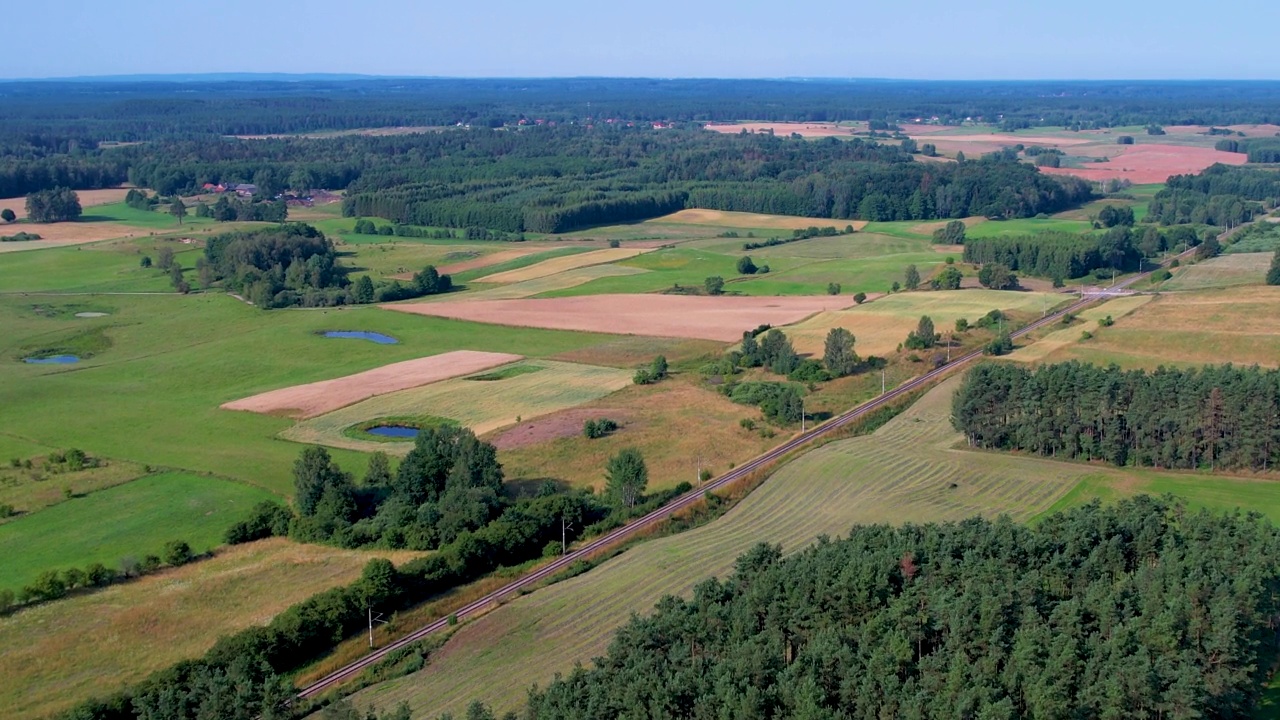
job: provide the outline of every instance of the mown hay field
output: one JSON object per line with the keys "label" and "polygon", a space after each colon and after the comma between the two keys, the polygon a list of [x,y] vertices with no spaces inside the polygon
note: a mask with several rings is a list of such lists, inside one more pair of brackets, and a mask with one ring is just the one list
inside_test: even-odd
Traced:
{"label": "mown hay field", "polygon": [[[645,269],[612,264],[600,264],[566,270],[552,275],[474,291],[461,296],[448,294],[434,297],[433,302],[450,302],[460,297],[470,300],[494,300],[527,298],[577,287],[600,279],[640,275],[647,273]],[[403,310],[420,302],[385,306],[391,309]]]}
{"label": "mown hay field", "polygon": [[357,551],[295,543],[275,538],[219,550],[215,557],[101,590],[34,607],[0,619],[0,676],[0,699],[7,717],[20,719],[46,717],[89,697],[108,693],[184,659],[195,658],[209,649],[219,637],[266,622],[286,608],[324,590],[355,581],[370,558],[387,557],[397,564],[421,555],[402,551]]}
{"label": "mown hay field", "polygon": [[645,252],[643,248],[610,248],[549,259],[526,267],[484,276],[476,279],[476,283],[513,283],[536,279],[579,268],[609,263],[630,258]]}
{"label": "mown hay field", "polygon": [[[46,471],[44,464],[46,456],[20,458],[14,455],[12,459],[31,460],[33,467],[29,469],[8,466],[0,469],[0,505],[11,505],[19,515],[32,513],[67,500],[68,490],[72,496],[82,495],[123,484],[144,475],[144,468],[132,463],[94,458],[100,465],[76,471],[66,471],[63,465],[54,464]],[[13,518],[3,522],[12,522],[18,518]]]}
{"label": "mown hay field", "polygon": [[1116,322],[1113,326],[1096,330],[1092,339],[1069,344],[1054,351],[1047,358],[1050,362],[1075,359],[1104,364],[1115,362],[1123,367],[1155,368],[1160,365],[1191,365],[1232,363],[1270,367],[1280,366],[1280,287],[1256,286],[1189,292],[1164,293]]}
{"label": "mown hay field", "polygon": [[1067,299],[1064,295],[1049,293],[999,291],[982,289],[966,289],[953,291],[919,292],[893,294],[849,309],[822,313],[784,329],[798,352],[821,356],[828,331],[836,327],[845,327],[856,337],[855,349],[861,356],[874,355],[883,356],[895,350],[916,327],[921,316],[929,315],[937,332],[946,333],[952,330],[957,319],[964,318],[973,323],[992,310],[1031,312],[1053,307]]}
{"label": "mown hay field", "polygon": [[835,227],[841,230],[850,225],[859,230],[867,225],[867,221],[776,215],[692,208],[653,219],[652,223],[674,223],[750,229],[788,230],[805,229],[812,227]]}
{"label": "mown hay field", "polygon": [[[726,576],[737,557],[758,542],[781,543],[785,552],[794,552],[823,535],[842,535],[854,524],[924,522],[1006,514],[1016,521],[1033,520],[1067,496],[1084,503],[1091,495],[1072,492],[1082,480],[1104,484],[1118,495],[1140,488],[1144,473],[957,449],[960,438],[949,425],[951,395],[958,383],[952,379],[931,391],[909,409],[872,435],[835,442],[810,452],[782,468],[723,517],[701,528],[643,543],[591,571],[520,598],[460,628],[426,668],[407,677],[376,685],[354,696],[361,706],[391,707],[407,701],[417,716],[433,717],[445,711],[461,716],[470,700],[479,699],[502,711],[518,709],[528,688],[604,653],[613,633],[633,613],[647,613],[660,598],[669,594],[687,595],[694,585],[712,575]],[[1241,488],[1236,505],[1245,505],[1258,485],[1253,481],[1186,474],[1191,491]],[[1280,508],[1272,504],[1273,517],[1280,517]]]}
{"label": "mown hay field", "polygon": [[0,566],[0,588],[17,589],[34,581],[41,571],[52,569],[83,568],[94,561],[119,569],[123,557],[139,560],[150,554],[161,556],[166,541],[185,540],[196,553],[203,553],[220,544],[226,527],[248,516],[253,506],[260,501],[280,498],[259,488],[222,479],[177,472],[155,474],[69,500],[0,525],[0,557],[6,558]]}
{"label": "mown hay field", "polygon": [[1260,284],[1264,279],[1272,258],[1272,253],[1236,253],[1228,254],[1190,265],[1186,265],[1176,270],[1173,278],[1165,282],[1160,289],[1167,291],[1198,290]]}
{"label": "mown hay field", "polygon": [[1154,299],[1153,295],[1133,295],[1109,300],[1102,304],[1091,307],[1081,312],[1078,317],[1083,322],[1052,331],[1039,338],[1034,342],[1019,348],[1009,355],[1009,359],[1027,362],[1039,362],[1054,352],[1080,341],[1084,332],[1097,333],[1101,327],[1100,322],[1107,317],[1117,320],[1133,312]]}
{"label": "mown hay field", "polygon": [[516,423],[516,418],[531,418],[596,400],[632,384],[632,371],[545,360],[526,363],[538,371],[492,381],[456,378],[372,398],[299,423],[281,433],[284,439],[361,451],[407,451],[411,443],[385,443],[354,439],[343,434],[345,429],[358,423],[384,417],[400,417],[428,415],[452,419],[480,434]]}

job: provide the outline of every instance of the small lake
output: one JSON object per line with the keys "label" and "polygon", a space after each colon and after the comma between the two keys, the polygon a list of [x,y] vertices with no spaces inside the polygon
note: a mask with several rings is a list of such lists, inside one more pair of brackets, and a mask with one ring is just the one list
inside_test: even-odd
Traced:
{"label": "small lake", "polygon": [[370,428],[365,431],[369,434],[382,437],[403,438],[416,438],[419,432],[418,428],[399,425],[382,425]]}
{"label": "small lake", "polygon": [[368,340],[380,344],[398,344],[398,340],[390,336],[375,332],[361,331],[328,331],[323,333],[323,337],[334,338],[359,339]]}
{"label": "small lake", "polygon": [[23,359],[25,363],[36,364],[69,364],[79,362],[80,358],[74,355],[64,354],[45,357],[31,357]]}

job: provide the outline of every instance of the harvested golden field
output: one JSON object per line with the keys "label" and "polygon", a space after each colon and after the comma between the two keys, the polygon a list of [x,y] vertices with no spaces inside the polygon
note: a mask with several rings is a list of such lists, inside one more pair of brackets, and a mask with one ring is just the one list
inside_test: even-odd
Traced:
{"label": "harvested golden field", "polygon": [[223,404],[221,408],[301,418],[314,417],[371,397],[415,387],[511,363],[523,358],[518,355],[460,350],[427,357],[394,363],[344,377],[274,390]]}
{"label": "harvested golden field", "polygon": [[[758,433],[744,430],[738,422],[744,418],[760,419],[757,407],[735,404],[716,391],[675,379],[647,387],[629,386],[616,393],[574,409],[526,421],[491,438],[502,449],[498,455],[510,480],[556,478],[577,487],[604,488],[604,468],[610,456],[627,446],[641,450],[649,470],[650,489],[671,487],[682,481],[695,482],[699,467],[720,474],[778,444],[779,438],[764,438]],[[605,438],[589,440],[582,436],[582,422],[587,418],[607,417],[618,421],[622,428]],[[525,442],[529,436],[545,438],[539,442]]]}
{"label": "harvested golden field", "polygon": [[[544,277],[504,285],[494,286],[474,292],[468,292],[464,297],[468,300],[495,300],[528,298],[544,293],[576,287],[601,278],[644,274],[650,270],[628,266],[609,264],[603,264],[571,269]],[[411,312],[418,312],[411,308],[419,303],[403,303],[382,306],[390,309]],[[451,302],[456,296],[445,294],[423,302]]]}
{"label": "harvested golden field", "polygon": [[1094,306],[1081,312],[1078,317],[1085,322],[1058,329],[1047,334],[1028,345],[1019,348],[1009,355],[1009,359],[1027,362],[1037,362],[1043,360],[1053,352],[1078,342],[1084,332],[1098,333],[1101,319],[1109,316],[1114,320],[1118,320],[1136,310],[1154,299],[1154,295],[1133,295],[1109,300],[1103,304]]}
{"label": "harvested golden field", "polygon": [[[115,203],[123,201],[130,188],[124,187],[89,190],[76,190],[82,208]],[[21,197],[0,199],[0,208],[7,208],[13,210],[18,220],[25,219],[27,215],[26,204],[26,196]],[[5,231],[5,226],[0,223],[0,234],[10,234]]]}
{"label": "harvested golden field", "polygon": [[0,234],[15,234],[19,232],[33,233],[42,236],[40,240],[0,243],[0,253],[77,245],[118,238],[131,237],[135,234],[146,235],[146,230],[114,223],[98,222],[60,222],[58,223],[36,224],[23,223],[9,226],[0,225]]}
{"label": "harvested golden field", "polygon": [[630,258],[645,252],[645,248],[608,248],[589,252],[553,258],[525,267],[477,278],[474,283],[513,283],[542,278],[569,270],[614,262]]}
{"label": "harvested golden field", "polygon": [[853,302],[850,297],[828,296],[795,296],[779,297],[604,294],[561,298],[498,300],[460,300],[383,306],[393,310],[486,323],[541,328],[713,340],[729,342],[739,340],[743,332],[761,324],[782,325],[795,322],[815,313],[844,308]]}
{"label": "harvested golden field", "polygon": [[108,693],[183,659],[194,658],[208,650],[220,636],[265,623],[287,607],[321,591],[357,580],[365,563],[373,557],[388,557],[398,564],[421,554],[389,551],[367,552],[298,544],[275,538],[223,549],[213,558],[130,582],[25,610],[0,620],[0,678],[0,700],[8,717],[31,718],[49,716],[91,696]]}
{"label": "harvested golden field", "polygon": [[632,384],[633,371],[544,360],[524,362],[515,368],[529,368],[535,370],[492,380],[455,378],[375,397],[305,421],[285,430],[280,436],[293,441],[366,451],[408,452],[412,442],[380,442],[349,437],[343,432],[352,425],[385,417],[431,416],[451,419],[471,429],[479,435],[516,423],[517,418],[529,419],[596,400]]}
{"label": "harvested golden field", "polygon": [[1154,368],[1160,365],[1190,365],[1231,363],[1272,367],[1280,366],[1280,287],[1256,286],[1191,292],[1163,293],[1150,302],[1106,328],[1099,328],[1092,339],[1067,345],[1049,356],[1050,361],[1078,359],[1104,364],[1114,362],[1124,367]]}
{"label": "harvested golden field", "polygon": [[972,323],[992,310],[1031,312],[1053,307],[1069,298],[1060,294],[979,289],[965,289],[952,291],[914,292],[893,294],[846,310],[824,312],[802,322],[783,328],[798,352],[822,355],[827,332],[834,327],[843,327],[851,331],[856,339],[855,348],[859,355],[885,355],[894,351],[897,347],[916,326],[921,316],[928,315],[933,320],[936,332],[951,332],[957,319],[964,318]]}
{"label": "harvested golden field", "polygon": [[670,223],[758,229],[806,229],[810,227],[836,227],[840,229],[850,225],[859,230],[868,225],[867,221],[760,214],[692,208],[647,221],[651,223]]}

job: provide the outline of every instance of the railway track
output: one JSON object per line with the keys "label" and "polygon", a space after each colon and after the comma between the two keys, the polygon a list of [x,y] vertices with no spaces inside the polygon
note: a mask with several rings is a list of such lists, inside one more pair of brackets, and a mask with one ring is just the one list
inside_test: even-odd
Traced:
{"label": "railway track", "polygon": [[[555,561],[460,608],[453,615],[458,620],[463,620],[498,604],[525,589],[559,573],[578,561],[587,559],[596,552],[620,542],[700,500],[703,494],[734,483],[793,451],[856,420],[904,395],[917,390],[984,355],[980,348],[960,356],[887,392],[788,440],[775,448],[679,497],[671,502],[564,555]],[[298,690],[298,698],[310,698],[338,685],[398,650],[447,627],[450,619],[441,618]],[[1064,315],[1077,312],[1110,296],[1093,295],[1084,297],[1071,305],[1011,333],[1011,337],[1017,338],[1059,321]],[[1163,264],[1145,273],[1138,274],[1116,285],[1114,289],[1124,289],[1158,269],[1163,268]]]}

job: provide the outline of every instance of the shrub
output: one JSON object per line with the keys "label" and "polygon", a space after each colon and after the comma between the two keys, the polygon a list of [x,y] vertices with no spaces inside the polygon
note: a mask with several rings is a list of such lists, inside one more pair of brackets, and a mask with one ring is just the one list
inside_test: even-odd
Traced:
{"label": "shrub", "polygon": [[841,290],[841,284],[832,282],[828,284],[827,289],[827,294],[832,296],[840,294]]}
{"label": "shrub", "polygon": [[167,543],[164,549],[164,562],[169,565],[175,567],[184,565],[192,561],[195,557],[188,543],[180,540],[175,540]]}
{"label": "shrub", "polygon": [[756,273],[758,269],[749,256],[744,256],[738,260],[736,267],[738,273],[744,275],[751,275]]}
{"label": "shrub", "polygon": [[608,245],[611,248],[615,248],[615,249],[620,247],[620,241],[616,239],[610,239]]}
{"label": "shrub", "polygon": [[585,437],[589,439],[596,439],[604,437],[619,429],[618,423],[611,419],[607,418],[601,418],[599,419],[588,419],[584,424],[583,432]]}
{"label": "shrub", "polygon": [[867,298],[866,293],[862,292],[857,292],[853,297],[856,304],[863,304]]}

